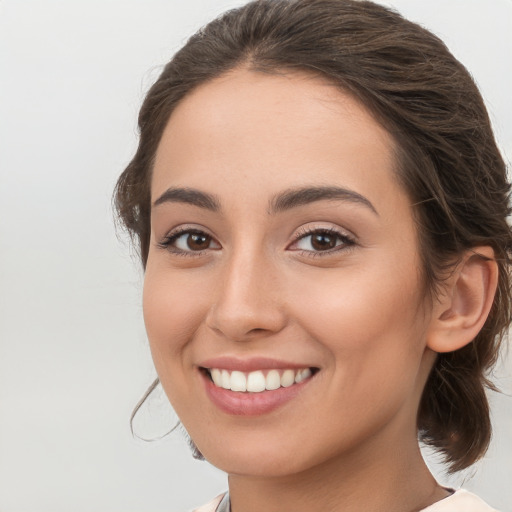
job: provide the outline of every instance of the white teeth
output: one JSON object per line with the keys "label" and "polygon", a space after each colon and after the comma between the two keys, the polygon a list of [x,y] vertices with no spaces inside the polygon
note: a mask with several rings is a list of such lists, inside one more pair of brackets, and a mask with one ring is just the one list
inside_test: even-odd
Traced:
{"label": "white teeth", "polygon": [[221,387],[225,389],[231,389],[231,380],[230,373],[226,370],[222,370],[221,375]]}
{"label": "white teeth", "polygon": [[243,392],[247,391],[247,379],[244,373],[237,371],[233,371],[231,374],[231,390],[234,391]]}
{"label": "white teeth", "polygon": [[263,392],[266,388],[266,381],[265,377],[261,371],[257,371],[248,373],[247,382],[247,392]]}
{"label": "white teeth", "polygon": [[285,370],[280,380],[282,388],[283,387],[288,387],[295,383],[295,373],[293,370],[289,369]]}
{"label": "white teeth", "polygon": [[217,387],[222,387],[222,372],[218,369],[212,369],[211,372],[211,376],[213,381]]}
{"label": "white teeth", "polygon": [[295,383],[299,383],[312,375],[311,369],[307,368],[306,369],[298,371],[295,377]]}
{"label": "white teeth", "polygon": [[267,390],[275,390],[281,387],[289,387],[296,383],[298,384],[311,376],[312,372],[310,368],[305,368],[297,370],[288,369],[283,370],[270,369],[266,375],[260,370],[247,373],[239,371],[229,371],[225,369],[211,368],[209,372],[214,385],[231,391],[257,393]]}
{"label": "white teeth", "polygon": [[266,378],[266,384],[265,386],[266,390],[273,390],[278,389],[281,385],[279,372],[276,370],[270,370]]}

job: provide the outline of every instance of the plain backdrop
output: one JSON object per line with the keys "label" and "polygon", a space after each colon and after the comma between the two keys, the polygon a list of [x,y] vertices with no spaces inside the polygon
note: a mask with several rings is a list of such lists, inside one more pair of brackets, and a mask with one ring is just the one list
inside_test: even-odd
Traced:
{"label": "plain backdrop", "polygon": [[[137,146],[136,116],[144,94],[170,56],[196,29],[225,9],[243,3],[235,0],[0,0],[0,512],[162,512],[185,511],[208,500],[226,487],[225,475],[203,462],[194,461],[180,432],[149,444],[132,437],[129,427],[129,413],[155,376],[141,316],[141,271],[126,242],[115,237],[110,200],[115,181]],[[512,1],[506,0],[391,0],[384,2],[436,32],[472,72],[485,97],[501,148],[509,161],[512,157]],[[512,511],[512,358],[507,359],[498,373],[499,384],[507,394],[492,396],[495,437],[487,458],[471,471],[448,480],[432,461],[441,483],[464,484],[503,511]],[[140,436],[155,437],[165,432],[175,420],[158,393],[141,413],[137,425]]]}

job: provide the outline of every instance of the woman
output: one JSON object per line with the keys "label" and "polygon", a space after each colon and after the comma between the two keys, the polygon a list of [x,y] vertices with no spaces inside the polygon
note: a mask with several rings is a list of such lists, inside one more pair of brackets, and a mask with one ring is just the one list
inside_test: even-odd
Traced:
{"label": "woman", "polygon": [[510,323],[510,287],[508,269],[512,240],[507,222],[509,190],[504,163],[497,149],[483,102],[467,71],[433,34],[375,3],[350,0],[262,0],[227,13],[193,36],[169,63],[146,97],[139,119],[141,134],[138,151],[118,182],[115,199],[121,219],[137,241],[145,270],[144,317],[158,377],[198,453],[229,474],[229,491],[201,510],[247,512],[259,510],[492,511],[477,496],[441,487],[427,469],[419,451],[417,438],[441,451],[451,472],[470,466],[486,452],[491,430],[485,388],[493,386],[485,377],[495,362],[503,333]]}

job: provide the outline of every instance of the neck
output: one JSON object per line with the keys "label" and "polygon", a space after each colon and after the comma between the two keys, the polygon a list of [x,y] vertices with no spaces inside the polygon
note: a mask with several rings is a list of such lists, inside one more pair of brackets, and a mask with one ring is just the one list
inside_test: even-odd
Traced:
{"label": "neck", "polygon": [[296,512],[310,512],[316,510],[335,512],[382,512],[383,510],[395,512],[417,512],[447,496],[448,492],[439,486],[427,468],[420,453],[417,441],[413,439],[411,443],[400,443],[400,450],[396,449],[397,443],[389,444],[377,452],[372,445],[365,450],[335,458],[300,473],[279,477],[258,477],[239,475],[229,475],[229,483],[232,512],[281,512],[286,509]]}

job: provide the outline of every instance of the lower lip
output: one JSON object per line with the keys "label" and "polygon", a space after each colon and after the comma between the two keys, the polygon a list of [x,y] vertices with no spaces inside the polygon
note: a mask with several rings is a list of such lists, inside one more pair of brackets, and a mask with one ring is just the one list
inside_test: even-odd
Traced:
{"label": "lower lip", "polygon": [[214,384],[206,375],[202,374],[207,394],[213,403],[224,412],[232,415],[245,416],[253,416],[267,414],[282,406],[297,396],[312,379],[311,377],[297,384],[287,387],[282,387],[275,390],[269,390],[256,393],[244,392],[236,392],[215,386]]}

